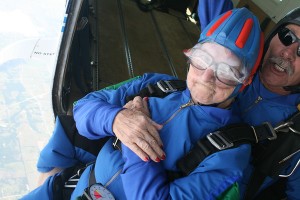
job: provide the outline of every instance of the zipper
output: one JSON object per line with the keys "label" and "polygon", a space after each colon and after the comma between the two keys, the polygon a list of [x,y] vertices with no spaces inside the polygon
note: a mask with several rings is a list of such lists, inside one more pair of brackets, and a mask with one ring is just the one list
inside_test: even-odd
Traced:
{"label": "zipper", "polygon": [[179,112],[185,108],[196,104],[191,100],[193,99],[190,99],[187,103],[180,106],[178,110],[174,113],[173,113],[171,117],[163,123],[161,124],[164,125],[171,121]]}
{"label": "zipper", "polygon": [[253,105],[251,105],[246,109],[244,111],[245,113],[249,111],[251,109],[261,101],[263,100],[261,96],[258,96],[256,100],[251,104]]}
{"label": "zipper", "polygon": [[106,188],[121,174],[122,170],[122,168],[118,170],[111,178],[104,186]]}

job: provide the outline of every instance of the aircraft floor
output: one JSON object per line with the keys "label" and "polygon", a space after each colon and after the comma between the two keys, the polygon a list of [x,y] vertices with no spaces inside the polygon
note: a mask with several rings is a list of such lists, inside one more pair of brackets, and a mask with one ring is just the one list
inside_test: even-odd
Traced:
{"label": "aircraft floor", "polygon": [[97,26],[98,48],[98,69],[96,75],[98,81],[99,89],[128,79],[147,72],[153,72],[170,74],[178,77],[181,79],[186,79],[187,68],[186,59],[181,51],[192,47],[197,41],[199,37],[200,31],[197,25],[185,20],[185,16],[175,11],[171,14],[162,12],[155,10],[148,12],[144,12],[140,10],[134,1],[130,0],[101,0],[97,2]]}

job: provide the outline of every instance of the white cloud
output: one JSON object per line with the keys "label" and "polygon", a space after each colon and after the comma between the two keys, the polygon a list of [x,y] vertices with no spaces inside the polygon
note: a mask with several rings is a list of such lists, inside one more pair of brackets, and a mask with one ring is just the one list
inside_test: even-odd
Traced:
{"label": "white cloud", "polygon": [[35,37],[39,36],[39,27],[35,26],[30,16],[26,15],[25,13],[20,10],[16,9],[18,10],[8,11],[1,11],[0,14],[0,32],[3,33],[14,33],[23,35],[26,37]]}

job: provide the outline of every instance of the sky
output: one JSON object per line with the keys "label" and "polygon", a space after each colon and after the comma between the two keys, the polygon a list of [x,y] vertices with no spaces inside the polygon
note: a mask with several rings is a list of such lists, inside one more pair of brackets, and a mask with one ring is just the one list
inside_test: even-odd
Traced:
{"label": "sky", "polygon": [[0,5],[0,105],[0,200],[12,200],[17,199],[32,190],[36,187],[38,174],[36,168],[37,159],[41,150],[47,142],[53,131],[54,121],[51,102],[51,91],[55,62],[54,57],[48,58],[40,56],[33,57],[29,56],[33,51],[33,47],[42,51],[48,48],[57,49],[62,26],[65,8],[65,0],[1,0]]}
{"label": "sky", "polygon": [[10,44],[15,41],[26,38],[39,37],[52,37],[57,35],[60,30],[56,28],[62,21],[61,17],[64,10],[65,0],[0,0],[0,34],[1,38],[0,49],[6,45]]}

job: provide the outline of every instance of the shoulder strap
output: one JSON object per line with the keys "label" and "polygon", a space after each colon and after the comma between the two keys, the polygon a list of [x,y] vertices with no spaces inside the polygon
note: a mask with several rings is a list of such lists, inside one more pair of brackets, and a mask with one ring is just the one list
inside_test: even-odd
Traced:
{"label": "shoulder strap", "polygon": [[[249,183],[246,190],[245,194],[244,199],[253,199],[262,184],[267,176],[278,179],[279,175],[282,170],[289,162],[291,157],[295,154],[300,151],[300,112],[296,112],[288,121],[282,123],[278,126],[273,129],[279,133],[284,133],[282,134],[278,134],[278,138],[259,145],[255,145],[253,149],[253,158],[254,171],[252,175]],[[270,196],[277,194],[277,196],[284,196],[285,194],[284,190],[285,188],[282,182],[286,182],[285,178],[280,178],[279,181],[275,181],[274,186],[271,186],[260,193],[257,198],[259,197]],[[276,188],[276,190],[272,189]]]}
{"label": "shoulder strap", "polygon": [[99,139],[97,140],[91,140],[79,134],[74,121],[73,116],[67,115],[58,115],[58,117],[67,136],[70,141],[74,146],[82,149],[96,156],[97,156],[99,152],[102,147],[106,142],[108,139],[108,137]]}
{"label": "shoulder strap", "polygon": [[[184,176],[188,175],[190,173],[208,156],[216,152],[227,149],[236,147],[242,144],[252,144],[255,148],[257,153],[254,153],[254,165],[264,176],[260,182],[262,183],[266,176],[277,177],[281,171],[283,167],[287,164],[289,160],[296,152],[300,151],[300,112],[299,112],[285,122],[274,128],[268,123],[264,123],[261,125],[253,127],[246,124],[236,124],[227,126],[207,135],[206,137],[198,141],[187,155],[186,155],[177,162],[177,166]],[[264,147],[263,151],[257,147]],[[258,143],[264,142],[263,146]],[[258,188],[259,190],[260,184]]]}
{"label": "shoulder strap", "polygon": [[286,198],[285,192],[287,180],[287,178],[280,178],[280,179],[270,186],[268,187],[264,190],[259,193],[258,196],[255,197],[255,200],[262,200],[273,199],[271,200],[279,199],[281,200]]}
{"label": "shoulder strap", "polygon": [[216,152],[227,149],[236,147],[242,144],[253,144],[270,139],[277,137],[273,129],[269,123],[264,123],[261,125],[253,127],[248,125],[244,123],[237,124],[229,125],[209,134],[204,138],[203,138],[196,143],[189,153],[182,158],[177,162],[177,166],[186,176],[190,173],[208,156]]}
{"label": "shoulder strap", "polygon": [[186,81],[180,80],[161,80],[154,84],[150,84],[145,88],[144,88],[137,94],[131,96],[127,96],[126,99],[127,102],[134,99],[134,97],[139,96],[143,98],[144,97],[158,97],[163,98],[168,95],[174,92],[178,91],[182,91],[186,89]]}

